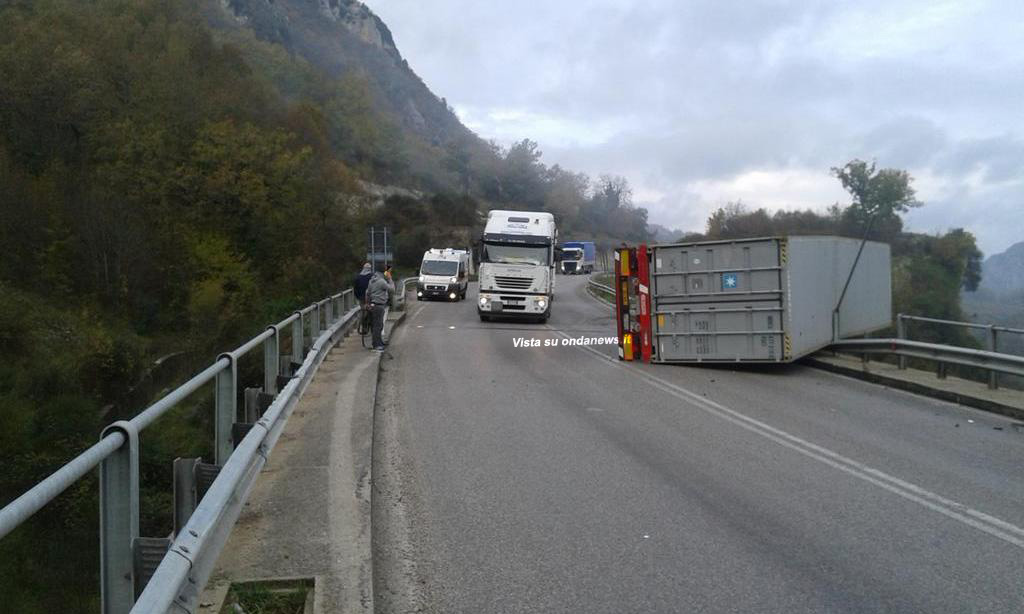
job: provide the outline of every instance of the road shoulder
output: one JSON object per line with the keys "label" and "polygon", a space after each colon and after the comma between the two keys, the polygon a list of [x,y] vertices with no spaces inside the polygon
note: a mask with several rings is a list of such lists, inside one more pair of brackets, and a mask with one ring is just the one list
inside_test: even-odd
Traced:
{"label": "road shoulder", "polygon": [[[245,505],[200,602],[200,612],[218,612],[231,582],[308,578],[315,580],[313,611],[319,614],[374,612],[371,537],[371,504],[373,423],[379,373],[389,354],[365,350],[358,335],[352,334],[332,349],[295,409]],[[405,315],[401,313],[392,313],[386,326],[386,338]]]}

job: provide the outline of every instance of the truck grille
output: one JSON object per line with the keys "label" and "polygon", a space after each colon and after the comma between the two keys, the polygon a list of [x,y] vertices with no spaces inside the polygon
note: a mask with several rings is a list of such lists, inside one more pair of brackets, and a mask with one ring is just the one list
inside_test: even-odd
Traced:
{"label": "truck grille", "polygon": [[566,272],[574,272],[578,264],[574,262],[563,262],[563,270]]}
{"label": "truck grille", "polygon": [[506,276],[495,276],[494,281],[499,288],[524,290],[528,289],[532,286],[533,280],[530,278],[526,278]]}

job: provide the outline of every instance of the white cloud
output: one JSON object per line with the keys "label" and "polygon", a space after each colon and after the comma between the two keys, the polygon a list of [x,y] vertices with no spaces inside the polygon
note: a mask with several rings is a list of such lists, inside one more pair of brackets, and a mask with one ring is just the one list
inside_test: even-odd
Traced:
{"label": "white cloud", "polygon": [[832,203],[849,200],[836,179],[826,172],[810,169],[785,169],[781,170],[756,170],[747,172],[725,180],[703,180],[692,183],[689,188],[707,202],[720,204],[731,201],[741,201],[752,208],[763,207],[772,211],[783,209],[820,209]]}
{"label": "white cloud", "polygon": [[475,0],[372,0],[368,3],[392,29],[399,48],[428,85],[455,106],[463,120],[483,137],[507,143],[528,137],[539,142],[547,163],[595,174],[606,172],[628,177],[637,203],[648,207],[653,222],[695,230],[703,229],[706,213],[724,202],[742,199],[755,207],[824,207],[846,197],[827,170],[854,158],[876,159],[880,166],[908,169],[926,206],[907,217],[909,227],[926,231],[952,224],[974,230],[985,252],[999,251],[1024,238],[1019,212],[1024,206],[1024,136],[1020,110],[1024,103],[1024,4],[1018,0],[872,0],[857,3],[760,0],[729,2],[634,0],[483,2]]}

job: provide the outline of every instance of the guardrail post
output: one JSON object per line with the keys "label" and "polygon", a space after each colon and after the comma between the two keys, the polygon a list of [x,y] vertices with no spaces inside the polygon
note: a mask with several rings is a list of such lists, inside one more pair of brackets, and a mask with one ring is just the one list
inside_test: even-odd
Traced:
{"label": "guardrail post", "polygon": [[[900,313],[897,317],[896,327],[897,331],[897,338],[901,340],[906,340],[906,326],[904,318],[904,314]],[[901,355],[898,358],[898,369],[902,370],[906,370],[906,357]]]}
{"label": "guardrail post", "polygon": [[939,361],[937,368],[937,379],[946,379],[947,373],[947,364],[943,362]]}
{"label": "guardrail post", "polygon": [[292,326],[292,362],[296,364],[301,364],[303,356],[303,340],[304,330],[303,315],[301,311],[296,312],[297,317]]}
{"label": "guardrail post", "polygon": [[173,462],[173,534],[176,536],[188,521],[195,509],[197,500],[196,475],[195,477],[196,465],[202,460],[198,458],[176,458]]}
{"label": "guardrail post", "polygon": [[220,466],[224,465],[233,450],[232,439],[232,426],[235,421],[237,413],[237,363],[235,358],[230,352],[218,356],[218,361],[223,358],[229,358],[230,364],[216,374],[215,383],[215,463]]}
{"label": "guardrail post", "polygon": [[[998,346],[997,341],[998,329],[991,325],[986,328],[988,329],[987,344],[987,349],[992,352],[998,352]],[[998,372],[994,370],[989,370],[988,387],[990,389],[998,389]]]}
{"label": "guardrail post", "polygon": [[139,536],[139,473],[138,434],[134,426],[125,420],[113,423],[102,431],[101,439],[116,430],[125,435],[125,444],[101,462],[99,470],[101,613],[106,614],[123,614],[129,612],[135,602],[134,581],[134,558],[132,548],[132,541]]}
{"label": "guardrail post", "polygon": [[311,312],[310,333],[310,340],[311,344],[319,337],[320,331],[320,303],[315,303]]}
{"label": "guardrail post", "polygon": [[279,373],[279,357],[280,334],[277,325],[272,325],[267,328],[272,332],[272,335],[265,340],[263,349],[264,357],[264,378],[263,391],[274,396],[277,392],[277,377]]}

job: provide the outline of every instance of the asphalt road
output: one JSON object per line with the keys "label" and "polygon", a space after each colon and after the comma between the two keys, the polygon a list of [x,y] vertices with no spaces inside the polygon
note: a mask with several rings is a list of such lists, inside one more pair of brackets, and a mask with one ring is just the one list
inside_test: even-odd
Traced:
{"label": "asphalt road", "polygon": [[[797,365],[775,368],[698,368],[625,364],[614,360],[615,346],[561,346],[561,339],[614,336],[610,310],[585,294],[583,278],[560,277],[552,318],[546,325],[478,321],[474,288],[465,303],[414,302],[391,344],[377,409],[390,426],[377,429],[375,447],[399,459],[373,468],[384,487],[374,501],[375,550],[382,560],[374,580],[378,612],[417,608],[432,612],[1024,612],[1024,433],[1009,420]],[[558,340],[556,347],[515,347],[515,338]]]}

